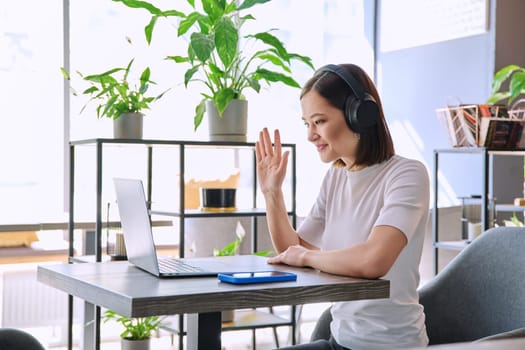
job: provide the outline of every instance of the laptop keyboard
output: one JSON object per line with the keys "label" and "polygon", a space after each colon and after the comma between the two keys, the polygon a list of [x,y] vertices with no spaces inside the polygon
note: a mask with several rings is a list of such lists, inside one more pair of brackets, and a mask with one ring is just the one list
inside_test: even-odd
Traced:
{"label": "laptop keyboard", "polygon": [[201,272],[205,271],[202,268],[191,265],[181,260],[175,259],[159,259],[159,267],[161,272],[175,272],[179,273],[196,272]]}

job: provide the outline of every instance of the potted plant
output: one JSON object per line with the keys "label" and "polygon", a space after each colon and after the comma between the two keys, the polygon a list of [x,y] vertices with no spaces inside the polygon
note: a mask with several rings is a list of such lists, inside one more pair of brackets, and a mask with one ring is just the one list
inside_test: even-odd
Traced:
{"label": "potted plant", "polygon": [[141,317],[137,318],[131,318],[120,315],[111,310],[106,310],[104,316],[104,323],[113,320],[119,323],[124,327],[124,331],[120,334],[122,350],[150,350],[150,340],[152,333],[158,331],[162,321],[162,317],[158,316]]}
{"label": "potted plant", "polygon": [[[504,67],[495,73],[492,84],[492,90],[491,95],[487,102],[493,104],[508,98],[507,104],[510,106],[515,99],[520,95],[525,93],[525,68],[512,64]],[[502,91],[502,84],[510,78],[507,91]]]}
{"label": "potted plant", "polygon": [[[205,112],[208,112],[211,140],[225,140],[221,134],[226,135],[226,140],[246,141],[246,127],[247,105],[243,92],[249,88],[259,93],[262,81],[269,85],[279,82],[295,88],[301,88],[291,75],[292,61],[299,61],[314,69],[310,57],[288,52],[281,41],[269,31],[252,34],[245,34],[241,37],[247,40],[240,49],[241,29],[246,21],[256,19],[250,14],[243,13],[248,9],[258,4],[266,3],[271,0],[246,0],[238,5],[236,0],[186,0],[193,10],[187,14],[177,10],[161,10],[147,1],[127,0],[115,0],[133,8],[141,8],[150,12],[152,17],[145,29],[146,40],[151,43],[154,26],[159,18],[174,16],[180,19],[177,35],[189,37],[186,56],[173,55],[166,58],[177,63],[190,64],[184,75],[184,83],[187,88],[190,83],[201,83],[205,89],[200,94],[204,97],[195,108],[194,125],[195,131],[200,126]],[[218,130],[219,135],[214,134],[213,128],[217,126],[224,128],[227,121],[228,112],[238,109],[244,113],[243,119],[232,121],[231,126],[241,125],[243,130]],[[253,43],[254,51],[248,49],[248,41]]]}
{"label": "potted plant", "polygon": [[[151,71],[149,67],[145,68],[140,76],[138,85],[131,86],[128,80],[129,75],[134,59],[131,59],[126,67],[119,67],[108,70],[102,73],[84,76],[81,72],[76,72],[83,80],[89,83],[89,87],[81,93],[90,97],[81,110],[81,114],[88,105],[94,102],[98,103],[96,107],[97,118],[107,117],[113,120],[115,138],[142,139],[142,135],[144,110],[149,109],[151,103],[161,98],[165,92],[155,96],[148,96],[147,94],[150,84],[156,84],[150,78]],[[63,68],[61,68],[62,73],[66,79],[71,80],[69,73]],[[72,95],[78,95],[74,90]]]}

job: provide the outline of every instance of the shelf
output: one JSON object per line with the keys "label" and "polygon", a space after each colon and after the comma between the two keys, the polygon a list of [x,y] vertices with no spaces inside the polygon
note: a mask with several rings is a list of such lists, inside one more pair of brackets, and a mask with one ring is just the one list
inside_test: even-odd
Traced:
{"label": "shelf", "polygon": [[[253,142],[219,141],[197,141],[154,139],[143,139],[139,140],[133,139],[98,138],[97,138],[93,139],[88,139],[71,141],[70,144],[75,146],[80,145],[110,144],[117,145],[144,145],[149,147],[154,146],[184,146],[191,147],[193,146],[201,148],[215,148],[219,147],[232,148],[253,148],[256,144]],[[295,144],[283,143],[281,147],[295,147]]]}
{"label": "shelf", "polygon": [[491,154],[506,155],[525,155],[525,148],[516,148],[508,149],[504,148],[482,147],[455,147],[457,148],[439,149],[434,150],[435,152],[442,153],[472,153],[474,154],[487,152]]}
{"label": "shelf", "polygon": [[[267,311],[253,310],[234,310],[234,319],[230,322],[222,322],[222,331],[246,330],[251,329],[284,326],[290,326],[292,322],[288,319],[271,313]],[[163,320],[161,328],[172,333],[179,334],[179,316],[169,316]]]}
{"label": "shelf", "polygon": [[[178,256],[179,247],[178,245],[158,245],[156,246],[159,256]],[[70,263],[77,263],[96,262],[96,256],[92,254],[90,255],[76,255],[68,258]],[[109,255],[104,254],[101,258],[102,262],[112,261]]]}
{"label": "shelf", "polygon": [[[70,141],[70,167],[69,172],[70,180],[69,207],[70,215],[69,230],[70,246],[73,247],[74,231],[78,223],[74,221],[75,191],[75,161],[81,155],[94,157],[96,172],[93,180],[96,192],[95,204],[93,249],[88,250],[95,255],[69,255],[69,263],[76,263],[111,260],[109,256],[103,255],[102,236],[104,209],[102,205],[103,194],[108,188],[103,186],[108,174],[103,171],[105,150],[113,152],[129,149],[140,151],[146,176],[144,189],[148,203],[153,203],[153,207],[149,211],[149,215],[165,216],[169,218],[158,222],[166,226],[173,226],[179,239],[179,246],[162,255],[174,255],[184,258],[186,219],[197,218],[213,218],[242,217],[251,219],[251,252],[257,251],[258,225],[257,218],[267,216],[267,208],[256,208],[258,195],[256,174],[255,143],[245,142],[235,142],[172,140],[95,138],[93,139]],[[193,161],[203,162],[202,157],[213,157],[215,150],[220,153],[226,151],[235,151],[235,163],[244,164],[246,178],[251,185],[250,198],[251,202],[244,204],[245,208],[238,208],[232,211],[204,211],[200,209],[185,209],[182,203],[186,203],[186,165]],[[271,313],[254,310],[235,310],[235,318],[233,322],[223,323],[223,330],[253,329],[267,327],[288,326],[292,328],[292,334],[295,334],[296,320],[296,306],[291,306],[291,315],[287,318],[278,316]],[[172,203],[164,205],[153,200],[158,187],[153,185],[154,173],[158,171],[159,165],[153,166],[163,159],[163,152],[168,149],[175,155],[168,159],[178,176],[172,180],[178,190],[177,204]],[[292,226],[296,226],[296,194],[295,181],[296,177],[295,144],[283,143],[282,147],[291,153],[289,170],[290,202],[287,213],[291,218]],[[184,315],[169,316],[172,321],[166,328],[178,329]],[[87,318],[85,322],[95,322],[96,332],[100,332],[100,318]],[[183,348],[182,332],[179,332],[179,348]],[[68,323],[68,329],[72,330],[72,322]],[[76,149],[83,149],[77,156]],[[177,159],[176,164],[171,163],[173,159]],[[178,219],[172,222],[169,217]]]}
{"label": "shelf", "polygon": [[[480,177],[481,187],[475,198],[469,197],[461,197],[463,206],[470,205],[469,201],[473,201],[475,204],[480,206],[480,216],[474,220],[481,222],[481,230],[482,232],[492,227],[496,224],[497,214],[504,212],[525,212],[525,206],[517,206],[512,203],[498,203],[495,193],[495,182],[494,178],[497,171],[501,172],[500,166],[495,166],[495,156],[516,156],[521,157],[525,156],[525,148],[504,148],[482,147],[454,147],[456,148],[440,149],[434,149],[434,166],[432,179],[434,192],[432,225],[434,254],[434,273],[438,273],[438,249],[461,250],[468,246],[469,241],[460,239],[465,237],[469,229],[465,225],[469,220],[466,208],[462,206],[461,221],[462,235],[457,237],[458,241],[440,241],[439,236],[440,232],[438,199],[439,187],[439,168],[441,154],[472,155],[479,157],[481,164],[481,170],[468,169],[473,173]],[[504,201],[509,201],[509,199],[501,199]]]}
{"label": "shelf", "polygon": [[510,204],[496,204],[496,211],[507,212],[513,212],[518,211],[525,212],[525,206],[517,206]]}
{"label": "shelf", "polygon": [[[248,217],[257,216],[266,216],[266,209],[255,208],[253,209],[241,209],[233,211],[216,212],[210,211],[204,211],[197,209],[185,210],[183,214],[178,212],[151,210],[151,215],[171,216],[176,217],[181,217],[183,216],[187,218],[194,217],[192,218],[201,217],[227,217],[244,216]],[[288,215],[293,215],[293,212],[288,212]]]}

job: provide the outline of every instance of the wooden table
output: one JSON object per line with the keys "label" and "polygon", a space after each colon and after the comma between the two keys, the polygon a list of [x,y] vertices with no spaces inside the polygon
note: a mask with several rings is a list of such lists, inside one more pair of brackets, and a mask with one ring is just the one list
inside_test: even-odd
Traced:
{"label": "wooden table", "polygon": [[[267,265],[266,258],[250,255],[228,257],[218,257],[210,259],[234,259],[239,267],[258,265],[259,269],[263,268],[284,270],[298,273],[297,281],[289,282],[254,284],[241,286],[222,283],[215,277],[159,279],[125,262],[114,262],[44,265],[38,267],[38,280],[94,305],[110,309],[129,317],[138,317],[158,315],[188,314],[187,349],[212,350],[221,350],[221,310],[276,306],[281,305],[296,305],[321,302],[346,301],[389,297],[389,280],[370,280],[339,276],[324,273],[308,268],[294,268],[282,265]],[[93,348],[99,349],[99,330],[95,329]]]}

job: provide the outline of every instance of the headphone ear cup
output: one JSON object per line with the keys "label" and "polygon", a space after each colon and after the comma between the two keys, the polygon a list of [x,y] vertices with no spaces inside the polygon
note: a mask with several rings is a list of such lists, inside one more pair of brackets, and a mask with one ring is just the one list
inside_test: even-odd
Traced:
{"label": "headphone ear cup", "polygon": [[374,98],[369,94],[365,93],[364,97],[360,100],[353,96],[348,97],[345,102],[345,118],[349,127],[354,131],[358,133],[364,132],[369,128],[377,124],[379,120],[379,108]]}

